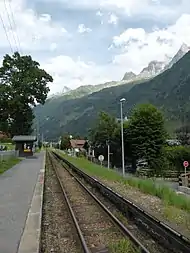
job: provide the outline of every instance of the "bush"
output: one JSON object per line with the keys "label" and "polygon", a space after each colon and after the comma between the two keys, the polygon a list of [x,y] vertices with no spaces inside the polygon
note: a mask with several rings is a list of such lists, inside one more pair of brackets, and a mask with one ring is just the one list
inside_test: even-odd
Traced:
{"label": "bush", "polygon": [[190,161],[190,148],[188,147],[180,146],[176,146],[174,147],[165,147],[164,149],[164,153],[166,158],[168,162],[168,166],[167,164],[168,169],[175,171],[176,171],[180,174],[181,172],[182,174],[184,170],[183,163],[184,160]]}
{"label": "bush", "polygon": [[186,160],[190,162],[190,149],[189,147],[181,146],[176,146],[172,147],[164,147],[161,154],[154,161],[154,166],[152,166],[147,169],[142,169],[136,174],[139,175],[143,175],[143,174],[149,177],[172,177],[176,178],[177,177],[182,173],[184,172],[183,161]]}
{"label": "bush", "polygon": [[11,143],[12,145],[12,139],[8,138],[1,138],[0,141],[0,143]]}

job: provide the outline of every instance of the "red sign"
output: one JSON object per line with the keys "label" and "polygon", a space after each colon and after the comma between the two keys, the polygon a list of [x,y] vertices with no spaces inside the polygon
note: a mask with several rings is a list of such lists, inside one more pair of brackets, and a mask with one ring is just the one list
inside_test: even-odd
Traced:
{"label": "red sign", "polygon": [[184,167],[188,167],[189,166],[189,162],[188,161],[184,161],[183,164]]}

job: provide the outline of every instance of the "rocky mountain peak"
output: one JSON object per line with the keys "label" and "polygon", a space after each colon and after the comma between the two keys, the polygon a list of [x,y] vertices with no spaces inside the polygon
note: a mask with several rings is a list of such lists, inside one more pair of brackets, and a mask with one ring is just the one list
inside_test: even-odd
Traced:
{"label": "rocky mountain peak", "polygon": [[148,64],[148,66],[144,68],[143,69],[140,73],[139,76],[142,77],[146,78],[157,75],[158,74],[162,71],[165,65],[165,63],[160,61],[154,61],[156,60],[152,61]]}
{"label": "rocky mountain peak", "polygon": [[49,96],[49,98],[55,98],[61,96],[66,93],[72,90],[68,87],[66,86],[64,86],[62,90],[62,91],[55,93]]}
{"label": "rocky mountain peak", "polygon": [[180,48],[178,52],[181,51],[187,53],[190,49],[190,48],[187,44],[183,43]]}
{"label": "rocky mountain peak", "polygon": [[164,70],[171,68],[173,65],[174,64],[182,58],[190,49],[190,48],[187,44],[183,43],[177,52],[169,63],[165,66]]}
{"label": "rocky mountain peak", "polygon": [[130,80],[135,78],[136,76],[131,70],[130,72],[126,72],[122,80]]}

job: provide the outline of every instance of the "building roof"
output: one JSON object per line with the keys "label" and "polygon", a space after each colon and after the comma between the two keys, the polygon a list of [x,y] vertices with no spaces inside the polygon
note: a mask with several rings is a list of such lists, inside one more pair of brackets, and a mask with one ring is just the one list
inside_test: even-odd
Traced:
{"label": "building roof", "polygon": [[78,139],[74,140],[76,139],[71,139],[70,141],[72,149],[73,148],[82,148],[84,145],[86,141],[87,140],[76,140]]}
{"label": "building roof", "polygon": [[20,135],[19,136],[15,136],[11,139],[14,141],[33,141],[33,142],[37,140],[37,138],[38,137],[34,136]]}

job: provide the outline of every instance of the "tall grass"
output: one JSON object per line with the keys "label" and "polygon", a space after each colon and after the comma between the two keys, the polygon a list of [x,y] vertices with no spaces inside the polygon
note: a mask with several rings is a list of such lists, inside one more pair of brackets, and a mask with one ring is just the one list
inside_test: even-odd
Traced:
{"label": "tall grass", "polygon": [[124,178],[115,171],[108,169],[104,167],[104,168],[87,160],[84,158],[77,158],[68,156],[63,154],[59,152],[62,156],[77,167],[88,173],[88,174],[92,176],[96,176],[100,178],[105,179],[109,181],[118,181],[127,186],[128,185],[134,187],[147,194],[149,194],[157,197],[164,201],[165,204],[171,205],[176,207],[187,211],[190,212],[190,198],[188,198],[184,195],[178,195],[175,191],[168,187],[164,185],[160,185],[156,184],[153,180],[149,179],[141,179],[132,177],[128,178]]}

